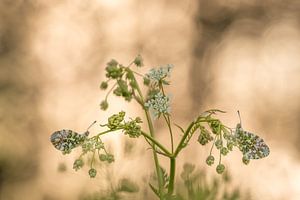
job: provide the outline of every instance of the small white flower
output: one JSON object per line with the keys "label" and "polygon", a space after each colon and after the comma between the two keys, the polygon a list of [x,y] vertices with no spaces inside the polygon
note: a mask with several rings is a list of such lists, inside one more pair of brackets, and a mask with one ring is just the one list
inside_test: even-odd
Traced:
{"label": "small white flower", "polygon": [[168,64],[164,67],[160,67],[156,69],[154,69],[154,68],[149,71],[150,72],[146,74],[146,77],[155,83],[157,83],[167,77],[170,77],[171,70],[173,67],[173,65],[172,64]]}
{"label": "small white flower", "polygon": [[145,103],[145,107],[152,109],[153,113],[155,118],[157,118],[162,114],[170,114],[171,109],[170,108],[170,98],[168,96],[162,95],[164,94],[160,92],[156,94],[155,94],[153,98],[149,100]]}

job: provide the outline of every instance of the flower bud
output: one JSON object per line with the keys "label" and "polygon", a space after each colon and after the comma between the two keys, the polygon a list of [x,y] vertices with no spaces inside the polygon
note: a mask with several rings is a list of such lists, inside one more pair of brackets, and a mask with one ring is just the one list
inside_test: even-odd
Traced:
{"label": "flower bud", "polygon": [[73,164],[73,169],[76,171],[82,168],[84,164],[83,160],[81,159],[76,159]]}
{"label": "flower bud", "polygon": [[227,142],[227,146],[228,150],[232,151],[233,150],[233,146],[234,146],[233,142]]}
{"label": "flower bud", "polygon": [[214,160],[215,160],[213,156],[211,155],[207,157],[206,161],[207,165],[208,165],[210,166],[214,164]]}
{"label": "flower bud", "polygon": [[218,164],[220,165],[217,165],[216,170],[218,174],[222,174],[224,172],[225,168],[226,167],[222,164]]}
{"label": "flower bud", "polygon": [[143,59],[141,55],[137,55],[137,56],[134,61],[134,64],[138,67],[142,67],[143,65]]}
{"label": "flower bud", "polygon": [[223,142],[221,141],[223,140],[219,139],[215,141],[215,145],[217,149],[221,149],[222,147]]}
{"label": "flower bud", "polygon": [[100,89],[104,90],[107,89],[108,85],[108,83],[103,81],[100,86]]}
{"label": "flower bud", "polygon": [[105,154],[100,154],[99,157],[100,161],[106,161],[107,159],[107,155]]}
{"label": "flower bud", "polygon": [[97,174],[97,170],[93,168],[91,168],[88,173],[89,173],[90,178],[95,178]]}
{"label": "flower bud", "polygon": [[243,156],[242,161],[245,165],[247,165],[251,162],[250,161],[247,157]]}
{"label": "flower bud", "polygon": [[114,162],[114,156],[111,154],[107,154],[107,158],[106,159],[108,163],[110,163]]}
{"label": "flower bud", "polygon": [[107,101],[105,100],[103,100],[100,104],[100,108],[105,111],[106,109],[107,111],[108,106],[109,106]]}
{"label": "flower bud", "polygon": [[221,154],[225,156],[227,155],[229,151],[226,147],[222,147],[221,150]]}

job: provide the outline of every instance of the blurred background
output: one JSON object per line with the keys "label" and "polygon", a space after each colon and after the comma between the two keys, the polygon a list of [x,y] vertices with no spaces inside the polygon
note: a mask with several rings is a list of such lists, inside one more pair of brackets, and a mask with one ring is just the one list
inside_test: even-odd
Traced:
{"label": "blurred background", "polygon": [[[300,199],[300,58],[300,2],[296,0],[246,0],[187,0],[181,1],[159,0],[146,1],[136,0],[68,0],[64,1],[56,0],[0,0],[0,188],[0,200],[41,200],[79,199],[83,195],[99,191],[105,191],[122,178],[128,178],[138,184],[141,190],[147,191],[148,178],[153,169],[151,153],[145,146],[145,142],[141,140],[131,140],[117,134],[106,135],[103,139],[115,155],[116,162],[110,166],[102,166],[96,179],[90,179],[87,174],[88,168],[75,172],[72,168],[72,163],[78,154],[74,153],[66,156],[55,150],[49,141],[50,133],[64,128],[83,132],[93,120],[105,122],[108,116],[124,108],[131,117],[143,114],[137,105],[124,103],[122,99],[110,98],[111,105],[108,112],[104,112],[99,109],[99,104],[106,94],[98,88],[105,76],[104,69],[107,61],[114,58],[125,65],[131,62],[137,54],[142,54],[146,67],[140,70],[144,73],[152,67],[170,63],[175,65],[171,79],[172,85],[167,89],[172,95],[172,115],[175,122],[185,127],[200,113],[211,108],[219,108],[228,112],[219,116],[225,123],[233,127],[238,122],[237,109],[241,112],[244,129],[258,134],[269,144],[271,152],[268,158],[252,161],[247,167],[241,163],[241,156],[239,152],[231,153],[224,161],[232,179],[228,189],[237,187],[251,199],[293,200]],[[208,168],[204,163],[209,149],[201,147],[194,138],[193,144],[189,145],[179,158],[177,179],[180,179],[180,172],[185,162],[191,163],[198,168],[204,168],[206,174],[216,175],[214,167]],[[168,146],[167,136],[161,122],[155,122],[158,137]],[[91,134],[96,134],[101,128],[96,126],[91,129]],[[168,167],[168,160],[162,160],[163,166]]]}

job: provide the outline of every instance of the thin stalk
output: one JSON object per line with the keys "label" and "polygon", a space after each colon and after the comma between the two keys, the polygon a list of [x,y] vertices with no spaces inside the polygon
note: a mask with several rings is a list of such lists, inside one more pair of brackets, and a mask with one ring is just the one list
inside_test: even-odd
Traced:
{"label": "thin stalk", "polygon": [[142,135],[148,139],[154,144],[158,147],[166,154],[170,156],[171,156],[171,154],[163,145],[159,143],[156,139],[149,135],[144,132],[141,132]]}
{"label": "thin stalk", "polygon": [[[222,160],[221,151],[222,148],[219,150],[219,164],[221,164],[221,158]],[[220,134],[219,139],[222,140],[222,132],[220,132]],[[223,147],[223,141],[222,143],[222,147]]]}
{"label": "thin stalk", "polygon": [[[163,188],[164,190],[163,181],[163,176],[160,167],[159,163],[158,156],[155,150],[155,145],[154,143],[152,147],[153,149],[153,155],[155,164],[156,172],[157,173],[159,189],[160,199],[163,200]],[[146,109],[145,112],[148,124],[151,137],[154,137],[154,130],[151,118],[149,113]]]}
{"label": "thin stalk", "polygon": [[[169,171],[170,178],[168,188],[168,195],[172,195],[174,190],[175,171],[176,167],[176,156],[170,158],[170,173]],[[174,142],[172,129],[171,125],[171,121],[169,115],[165,115],[165,113],[163,116],[167,124],[169,130],[171,142],[171,149],[172,155],[174,152]],[[160,83],[160,87],[164,96],[166,95],[162,83]]]}
{"label": "thin stalk", "polygon": [[[159,189],[160,199],[163,200],[163,195],[164,197],[163,190],[164,189],[163,182],[163,176],[160,167],[157,153],[155,150],[155,145],[153,142],[152,146],[153,150],[153,156],[155,164],[156,172],[157,173]],[[150,135],[153,139],[154,137],[154,129],[152,121],[150,117],[150,115],[147,109],[143,106],[142,107],[145,112],[146,117],[148,124]],[[144,100],[143,95],[141,91],[138,83],[136,80],[135,76],[133,74],[133,79],[137,87],[138,88],[136,88],[140,97],[141,101],[143,104],[144,106]]]}
{"label": "thin stalk", "polygon": [[109,95],[113,90],[117,84],[117,81],[109,90],[106,95],[105,98],[106,102]]}
{"label": "thin stalk", "polygon": [[170,121],[169,115],[165,115],[164,113],[163,117],[164,117],[168,127],[170,135],[171,141],[171,151],[173,154],[174,150],[174,146],[173,135],[171,126]]}
{"label": "thin stalk", "polygon": [[93,152],[93,156],[91,162],[90,166],[91,164],[91,168],[93,168],[93,165],[95,157],[95,149]]}
{"label": "thin stalk", "polygon": [[100,133],[92,137],[91,138],[91,139],[96,138],[100,138],[98,137],[107,133],[112,132],[119,130],[123,129],[122,128],[118,128],[113,130],[108,130]]}
{"label": "thin stalk", "polygon": [[212,153],[212,151],[214,147],[217,137],[217,135],[216,135],[213,142],[210,150],[210,154],[209,155],[213,154]]}
{"label": "thin stalk", "polygon": [[[165,115],[165,114],[163,115],[166,122],[168,126],[170,135],[171,143],[171,150],[173,154],[174,151],[174,142],[173,135],[172,131],[171,122],[169,115]],[[164,96],[166,96],[165,93],[164,88],[162,84],[163,83],[160,83],[160,87]]]}

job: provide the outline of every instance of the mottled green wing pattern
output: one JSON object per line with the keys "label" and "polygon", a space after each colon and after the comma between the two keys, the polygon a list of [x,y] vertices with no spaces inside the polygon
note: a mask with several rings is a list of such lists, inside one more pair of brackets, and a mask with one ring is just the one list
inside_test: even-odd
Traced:
{"label": "mottled green wing pattern", "polygon": [[64,130],[57,131],[52,134],[50,138],[51,143],[53,144],[55,148],[63,152],[64,153],[70,153],[72,149],[76,147],[80,144],[83,143],[86,138],[87,138],[88,132],[84,133],[85,134],[80,134],[71,130],[67,130],[63,129]]}
{"label": "mottled green wing pattern", "polygon": [[237,144],[238,147],[243,154],[246,159],[260,159],[268,156],[270,152],[269,148],[262,138],[250,132],[244,131],[240,125],[238,123],[238,125],[235,132],[235,136]]}

